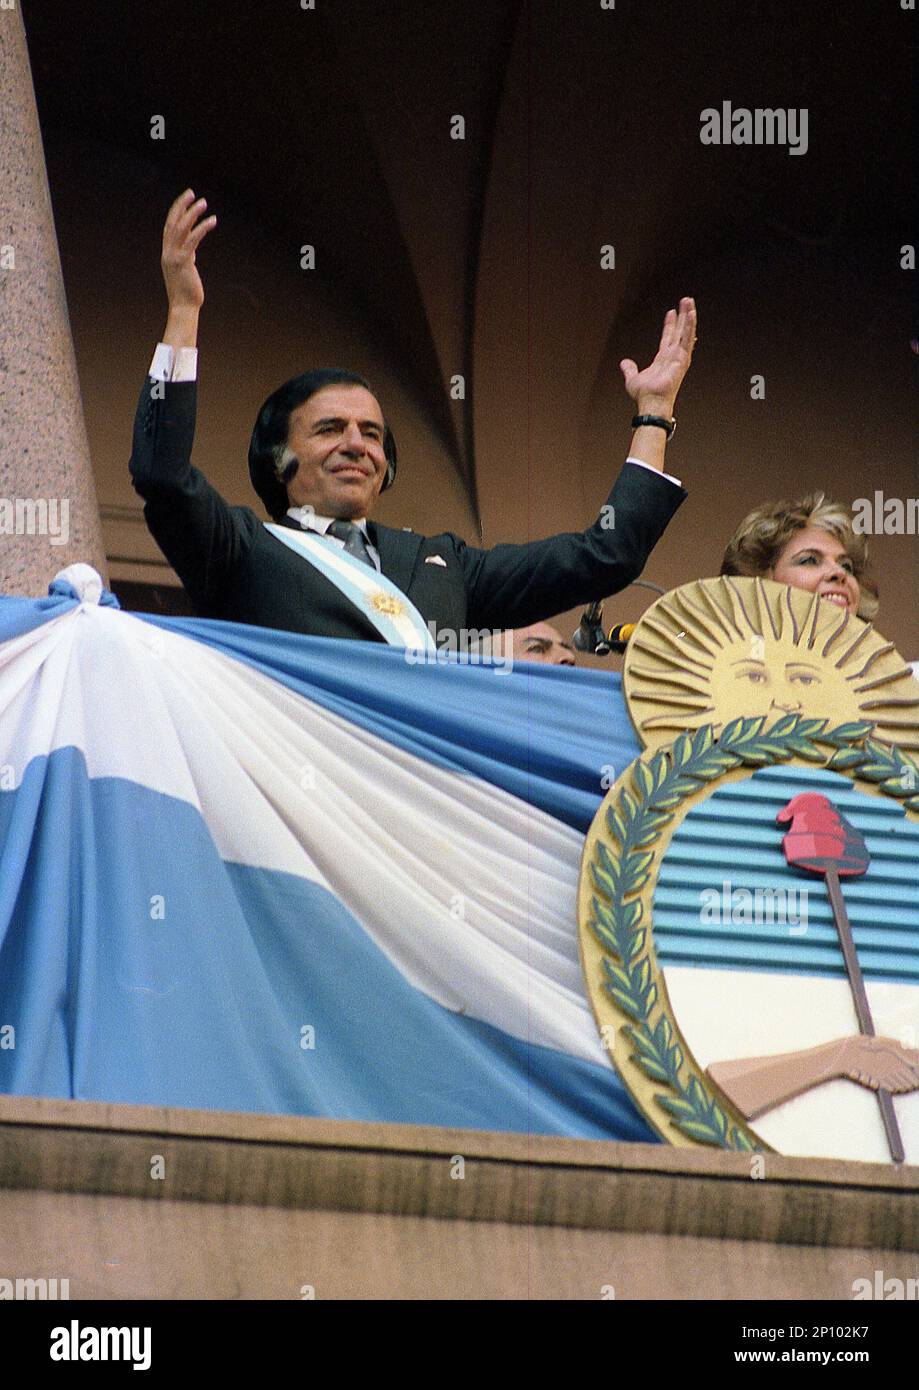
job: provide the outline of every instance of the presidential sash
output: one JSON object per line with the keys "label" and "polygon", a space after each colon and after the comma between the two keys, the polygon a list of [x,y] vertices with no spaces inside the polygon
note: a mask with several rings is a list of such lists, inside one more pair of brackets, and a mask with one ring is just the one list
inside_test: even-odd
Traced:
{"label": "presidential sash", "polygon": [[346,598],[365,615],[388,644],[414,650],[436,650],[433,639],[421,615],[404,593],[379,571],[350,555],[325,537],[266,522],[265,529],[302,557],[340,590]]}

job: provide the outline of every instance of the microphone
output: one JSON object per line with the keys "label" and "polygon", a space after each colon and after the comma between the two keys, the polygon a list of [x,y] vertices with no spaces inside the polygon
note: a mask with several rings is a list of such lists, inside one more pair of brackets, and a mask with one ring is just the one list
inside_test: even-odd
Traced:
{"label": "microphone", "polygon": [[636,628],[636,623],[623,623],[615,626],[609,630],[606,639],[609,645],[608,649],[619,654],[624,653],[627,645]]}
{"label": "microphone", "polygon": [[582,615],[579,626],[572,635],[572,641],[577,650],[597,655],[620,654],[624,653],[628,642],[634,632],[636,623],[620,623],[604,632],[601,603],[596,602],[589,605]]}
{"label": "microphone", "polygon": [[602,629],[602,602],[593,602],[585,609],[581,617],[579,625],[572,635],[572,642],[577,650],[585,652],[604,654],[609,651],[609,647],[603,646],[604,640]]}

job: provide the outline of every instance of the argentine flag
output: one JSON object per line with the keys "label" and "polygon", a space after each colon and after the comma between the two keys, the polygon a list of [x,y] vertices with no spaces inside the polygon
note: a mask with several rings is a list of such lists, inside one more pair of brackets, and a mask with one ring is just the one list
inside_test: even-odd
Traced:
{"label": "argentine flag", "polygon": [[610,782],[638,753],[615,675],[561,668],[467,664],[438,652],[426,663],[390,646],[307,637],[223,622],[128,614],[77,565],[57,579],[46,599],[0,598],[0,1093],[644,1141],[655,1139],[607,1058],[588,1004],[577,953],[576,892],[584,834]]}

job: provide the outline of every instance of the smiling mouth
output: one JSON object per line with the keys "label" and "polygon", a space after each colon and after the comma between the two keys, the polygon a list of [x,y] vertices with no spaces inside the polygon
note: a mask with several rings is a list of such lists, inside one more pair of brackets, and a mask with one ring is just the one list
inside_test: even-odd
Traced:
{"label": "smiling mouth", "polygon": [[371,476],[369,471],[355,464],[338,466],[329,471],[335,476],[339,476],[343,474],[354,475],[364,478]]}
{"label": "smiling mouth", "polygon": [[849,608],[849,601],[847,595],[837,592],[831,592],[820,595],[825,600],[834,603],[838,606]]}

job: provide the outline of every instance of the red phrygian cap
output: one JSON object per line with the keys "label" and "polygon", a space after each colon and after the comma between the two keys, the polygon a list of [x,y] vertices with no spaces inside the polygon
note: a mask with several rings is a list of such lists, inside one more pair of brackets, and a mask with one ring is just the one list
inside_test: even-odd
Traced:
{"label": "red phrygian cap", "polygon": [[822,874],[832,865],[840,878],[864,875],[870,865],[870,856],[861,832],[848,821],[826,796],[810,792],[795,795],[777,815],[777,825],[791,823],[791,828],[783,837],[782,843],[787,863],[791,866]]}

